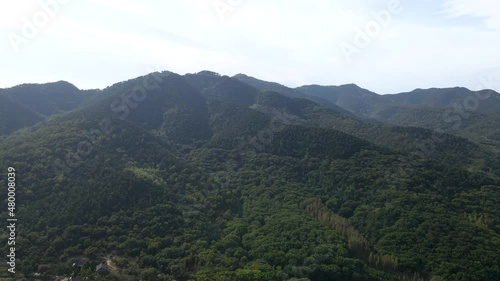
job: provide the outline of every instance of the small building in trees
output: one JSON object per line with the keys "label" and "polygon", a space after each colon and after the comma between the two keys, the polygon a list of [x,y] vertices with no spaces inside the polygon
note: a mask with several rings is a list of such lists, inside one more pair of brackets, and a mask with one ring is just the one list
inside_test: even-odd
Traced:
{"label": "small building in trees", "polygon": [[108,272],[108,268],[106,263],[104,262],[100,263],[100,264],[96,266],[96,273],[97,273],[101,275],[106,275]]}

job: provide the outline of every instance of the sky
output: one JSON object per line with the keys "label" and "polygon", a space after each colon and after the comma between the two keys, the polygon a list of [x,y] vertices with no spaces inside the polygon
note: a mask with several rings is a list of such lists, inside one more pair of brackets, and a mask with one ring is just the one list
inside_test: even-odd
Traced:
{"label": "sky", "polygon": [[0,0],[0,89],[24,83],[41,83],[65,80],[82,89],[104,88],[118,82],[156,71],[166,70],[181,74],[210,70],[229,76],[242,73],[264,80],[277,82],[290,87],[313,84],[338,85],[353,83],[380,94],[407,92],[419,88],[467,87],[472,90],[493,89],[500,93],[500,0],[349,0],[130,0]]}

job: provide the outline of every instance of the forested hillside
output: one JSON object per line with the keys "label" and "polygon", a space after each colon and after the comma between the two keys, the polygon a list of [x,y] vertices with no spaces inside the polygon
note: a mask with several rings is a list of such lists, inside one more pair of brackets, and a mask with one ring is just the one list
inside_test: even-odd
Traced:
{"label": "forested hillside", "polygon": [[425,89],[417,89],[411,92],[391,95],[380,95],[353,84],[338,86],[328,86],[312,85],[302,86],[294,89],[274,83],[239,74],[234,77],[241,81],[248,83],[261,90],[271,90],[290,97],[299,97],[311,100],[325,107],[341,112],[346,113],[369,122],[376,122],[394,126],[417,127],[459,136],[485,145],[498,147],[500,143],[499,139],[500,105],[500,94],[492,90],[471,91],[465,88]]}
{"label": "forested hillside", "polygon": [[90,99],[97,94],[98,90],[80,90],[68,82],[60,81],[59,82],[43,84],[25,84],[5,89],[0,89],[0,138],[1,138],[15,131],[32,126],[49,116],[59,114],[73,110]]}
{"label": "forested hillside", "polygon": [[[6,124],[0,146],[0,192],[7,195],[7,167],[16,169],[17,261],[16,281],[39,275],[53,281],[58,277],[81,276],[93,280],[275,281],[384,280],[500,280],[500,149],[495,141],[499,128],[495,110],[477,111],[462,136],[457,130],[436,132],[432,126],[418,126],[422,120],[437,120],[448,105],[410,97],[390,115],[384,102],[387,98],[354,86],[291,89],[275,83],[269,84],[244,75],[230,77],[204,71],[183,76],[169,72],[154,73],[119,83],[102,90],[81,91],[63,82],[56,91],[25,88],[20,93],[0,91],[0,124]],[[368,116],[358,116],[359,112],[379,112],[408,122],[383,122]],[[46,102],[52,95],[57,102],[29,104],[29,96],[42,94]],[[109,273],[102,276],[95,273],[95,266],[103,261],[107,261]],[[470,136],[481,129],[492,142]],[[384,110],[373,111],[373,103],[380,100]],[[336,100],[328,98],[330,91],[339,92]],[[7,217],[6,206],[0,212],[2,219]],[[0,232],[1,240],[6,241],[8,232]],[[422,111],[436,116],[422,118]],[[314,89],[317,100],[309,96]],[[4,195],[3,206],[9,203]],[[81,269],[72,265],[81,262]],[[0,268],[7,273],[5,263]]]}

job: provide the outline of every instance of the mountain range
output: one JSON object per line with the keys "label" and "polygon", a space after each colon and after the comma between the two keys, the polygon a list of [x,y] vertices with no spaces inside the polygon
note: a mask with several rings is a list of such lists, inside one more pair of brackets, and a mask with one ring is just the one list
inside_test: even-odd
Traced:
{"label": "mountain range", "polygon": [[[241,74],[231,77],[208,71],[184,75],[163,71],[120,82],[103,89],[81,90],[65,81],[45,84],[26,84],[0,90],[0,168],[15,167],[17,180],[16,201],[18,257],[16,278],[79,276],[95,280],[363,280],[500,280],[500,94],[492,90],[473,91],[463,88],[417,90],[393,95],[380,95],[355,85],[329,86],[309,85],[293,88]],[[93,268],[105,259],[111,272],[105,276],[96,275]],[[7,173],[0,172],[0,190],[7,195]],[[71,263],[83,262],[82,268],[72,268]],[[1,232],[0,237],[6,240],[8,232]]]}

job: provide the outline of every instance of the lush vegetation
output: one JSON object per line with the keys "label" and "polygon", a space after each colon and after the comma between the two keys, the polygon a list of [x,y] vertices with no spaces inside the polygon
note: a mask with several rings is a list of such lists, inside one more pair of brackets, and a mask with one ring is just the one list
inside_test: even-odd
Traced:
{"label": "lush vegetation", "polygon": [[265,81],[239,74],[234,77],[261,90],[272,90],[289,97],[299,97],[306,98],[324,106],[362,119],[373,120],[391,125],[416,127],[434,130],[463,137],[474,141],[496,146],[500,145],[498,137],[500,117],[500,94],[492,90],[472,91],[464,88],[428,89],[418,89],[411,92],[391,95],[380,95],[354,85],[330,86],[309,85],[293,89],[274,83]]}
{"label": "lush vegetation", "polygon": [[[359,280],[496,280],[500,274],[500,193],[499,150],[495,144],[484,144],[447,134],[437,134],[429,129],[368,123],[302,98],[290,98],[274,92],[262,92],[238,80],[209,72],[183,76],[164,72],[156,87],[151,87],[144,98],[123,102],[123,97],[147,81],[146,76],[116,84],[89,96],[70,112],[45,118],[45,122],[9,135],[0,142],[0,167],[15,166],[17,171],[18,259],[16,281],[39,273],[45,276],[80,276],[95,280],[230,280],[253,281],[293,280],[298,281]],[[102,261],[108,262],[109,274],[98,277],[94,267]],[[0,172],[0,191],[6,195],[5,172]],[[430,140],[434,146],[422,148],[422,140]],[[73,263],[82,261],[82,268],[71,267]],[[284,89],[274,83],[275,91]],[[0,216],[7,217],[3,207]]]}

